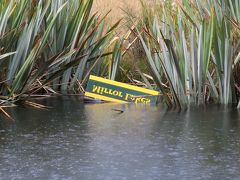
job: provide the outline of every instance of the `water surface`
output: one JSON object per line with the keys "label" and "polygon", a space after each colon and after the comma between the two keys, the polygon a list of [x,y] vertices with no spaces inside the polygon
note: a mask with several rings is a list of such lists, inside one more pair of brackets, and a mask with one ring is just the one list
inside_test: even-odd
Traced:
{"label": "water surface", "polygon": [[[9,110],[15,119],[15,123],[9,123],[1,117],[0,128],[0,179],[115,179],[191,179],[240,179],[240,112],[232,108],[213,106],[194,108],[183,112],[169,111],[165,107],[128,104],[83,104],[76,98],[65,98],[43,99],[41,103],[53,107],[47,111],[43,111],[27,107],[20,107]],[[119,109],[125,112],[120,114],[112,109]]]}

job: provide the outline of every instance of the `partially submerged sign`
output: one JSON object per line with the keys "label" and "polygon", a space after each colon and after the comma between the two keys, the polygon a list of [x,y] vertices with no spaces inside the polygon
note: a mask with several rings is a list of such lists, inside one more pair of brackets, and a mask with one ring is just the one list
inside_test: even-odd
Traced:
{"label": "partially submerged sign", "polygon": [[159,92],[127,84],[110,80],[91,75],[88,82],[85,94],[85,96],[103,100],[106,101],[113,102],[117,102],[121,103],[125,102],[144,103],[156,103]]}

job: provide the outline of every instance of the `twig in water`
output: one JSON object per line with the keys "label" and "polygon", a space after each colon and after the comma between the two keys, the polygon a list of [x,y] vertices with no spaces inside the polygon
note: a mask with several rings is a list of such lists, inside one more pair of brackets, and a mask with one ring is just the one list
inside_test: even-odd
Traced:
{"label": "twig in water", "polygon": [[15,120],[1,107],[0,108],[0,112],[1,112],[8,118],[13,121]]}
{"label": "twig in water", "polygon": [[125,112],[123,110],[115,109],[111,109],[114,111],[118,112],[120,114]]}

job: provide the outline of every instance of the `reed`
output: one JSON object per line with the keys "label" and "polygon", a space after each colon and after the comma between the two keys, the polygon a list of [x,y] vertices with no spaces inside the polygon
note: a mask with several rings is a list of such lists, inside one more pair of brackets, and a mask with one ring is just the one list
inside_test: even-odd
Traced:
{"label": "reed", "polygon": [[11,0],[7,1],[0,1],[0,82],[1,96],[7,97],[8,101],[19,101],[32,94],[57,92],[68,93],[73,92],[77,93],[81,92],[83,83],[91,71],[97,75],[102,65],[102,58],[112,54],[108,47],[115,43],[114,36],[114,30],[118,22],[108,27],[106,32],[104,22],[106,17],[104,14],[100,17],[97,13],[92,13],[93,0],[85,0],[81,1],[69,0],[58,0],[54,1],[46,0],[33,1],[25,0]]}
{"label": "reed", "polygon": [[[84,0],[80,1],[70,0],[58,0],[54,1],[46,0],[33,1],[25,0],[0,1],[0,105],[10,101],[15,102],[25,99],[33,94],[56,93],[79,93],[83,91],[87,78],[90,73],[115,79],[120,69],[130,81],[140,83],[151,89],[158,89],[161,93],[165,102],[170,106],[185,107],[191,104],[202,104],[210,102],[224,104],[239,103],[239,88],[238,71],[240,60],[240,0],[205,0],[201,1],[173,0],[162,1],[158,0],[121,1],[107,0]],[[135,71],[131,74],[134,78],[129,78],[128,70],[123,69],[121,62],[127,54],[133,54],[137,48],[139,58],[132,61]],[[130,30],[131,34],[122,29],[115,31],[122,18],[120,29],[126,25]],[[143,58],[148,68],[147,72],[140,65]],[[105,14],[111,10],[107,17]],[[138,80],[134,79],[138,74]]]}
{"label": "reed", "polygon": [[236,86],[239,86],[234,78],[233,73],[234,68],[239,65],[240,55],[240,18],[239,14],[240,0],[228,0],[222,1],[218,0],[190,1],[183,0],[178,2],[169,0],[164,2],[159,1],[150,9],[143,1],[142,5],[143,11],[143,16],[139,21],[136,31],[140,40],[146,56],[146,60],[155,82],[168,104],[172,106],[185,107],[191,104],[202,104],[210,102],[225,104],[237,103],[237,90]]}
{"label": "reed", "polygon": [[[123,24],[127,22],[126,21],[127,14],[131,13],[131,15],[135,16],[139,16],[139,12],[141,12],[141,5],[140,1],[118,0],[95,0],[93,6],[93,12],[99,12],[100,14],[104,14],[110,11],[110,12],[107,18],[106,19],[106,23],[109,25],[111,25],[118,21],[118,20],[123,19]],[[121,31],[123,30],[121,29],[125,27],[124,26],[120,26],[122,27],[118,30]]]}

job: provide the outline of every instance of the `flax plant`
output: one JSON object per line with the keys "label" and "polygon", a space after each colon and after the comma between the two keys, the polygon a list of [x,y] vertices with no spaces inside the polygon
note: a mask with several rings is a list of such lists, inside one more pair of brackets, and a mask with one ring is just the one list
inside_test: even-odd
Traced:
{"label": "flax plant", "polygon": [[[239,10],[240,0],[228,0],[223,1],[217,0],[191,1],[183,0],[179,1],[159,2],[151,9],[143,3],[144,12],[143,17],[138,26],[138,36],[141,42],[146,55],[146,61],[158,87],[167,102],[178,107],[185,107],[191,104],[203,104],[212,101],[216,103],[224,104],[237,103],[237,93],[235,87],[236,84],[233,75],[233,69],[239,64],[240,50]],[[164,80],[167,80],[168,88],[163,86]]]}
{"label": "flax plant", "polygon": [[106,51],[111,44],[114,30],[119,22],[108,28],[105,28],[104,21],[106,16],[101,16],[91,12],[93,0],[83,0],[79,1],[71,0],[58,0],[54,1],[48,0],[31,1],[27,0],[11,0],[7,1],[0,1],[0,82],[1,96],[6,98],[10,101],[17,101],[34,94],[53,92],[60,92],[64,93],[77,92],[81,91],[82,82],[90,72],[97,73],[96,64],[101,63],[103,57],[111,55],[112,52]]}

